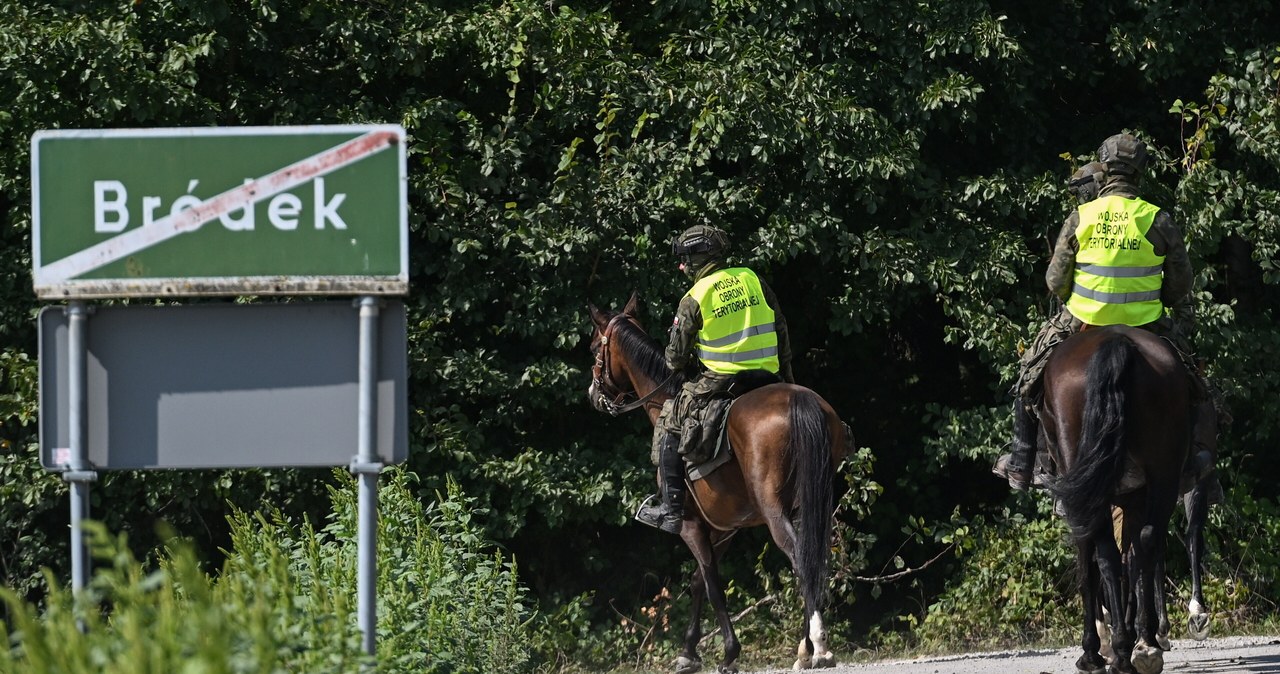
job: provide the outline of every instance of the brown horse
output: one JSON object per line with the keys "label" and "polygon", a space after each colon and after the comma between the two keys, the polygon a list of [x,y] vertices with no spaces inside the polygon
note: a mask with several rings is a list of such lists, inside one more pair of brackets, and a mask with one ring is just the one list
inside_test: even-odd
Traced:
{"label": "brown horse", "polygon": [[[1156,573],[1165,552],[1169,519],[1177,503],[1181,470],[1191,445],[1190,387],[1188,375],[1168,344],[1150,332],[1125,326],[1110,326],[1080,332],[1058,346],[1045,368],[1043,424],[1050,450],[1061,475],[1050,487],[1055,497],[1061,501],[1076,544],[1084,612],[1083,653],[1076,665],[1079,672],[1102,674],[1107,664],[1099,653],[1101,641],[1094,626],[1101,605],[1124,608],[1110,613],[1114,671],[1154,674],[1163,670],[1163,653],[1156,636],[1166,600]],[[1112,505],[1123,511],[1123,525],[1119,548],[1112,531]]]}
{"label": "brown horse", "polygon": [[[827,403],[808,388],[779,383],[753,390],[740,396],[731,408],[727,426],[733,459],[689,487],[681,536],[698,563],[690,584],[693,614],[675,670],[679,674],[698,671],[702,665],[696,650],[702,635],[700,620],[703,599],[710,599],[725,643],[720,672],[734,672],[741,645],[735,636],[717,563],[731,537],[739,530],[764,524],[797,573],[804,604],[804,620],[795,668],[834,666],[835,658],[826,645],[827,636],[821,614],[825,599],[833,515],[834,472],[849,443],[845,425]],[[634,294],[619,314],[589,308],[594,327],[590,347],[595,359],[588,395],[594,408],[614,415],[643,407],[654,424],[664,402],[676,394],[683,379],[666,367],[663,349],[646,334],[636,318],[637,299]]]}

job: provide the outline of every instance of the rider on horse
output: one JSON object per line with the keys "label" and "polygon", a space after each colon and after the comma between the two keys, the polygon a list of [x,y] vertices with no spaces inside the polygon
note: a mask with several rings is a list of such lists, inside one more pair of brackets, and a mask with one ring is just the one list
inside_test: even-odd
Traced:
{"label": "rider on horse", "polygon": [[[1007,479],[1012,489],[1025,490],[1030,485],[1037,432],[1035,409],[1041,395],[1041,376],[1053,348],[1087,325],[1123,324],[1145,328],[1165,338],[1176,350],[1202,397],[1212,398],[1213,405],[1199,405],[1196,426],[1216,431],[1222,402],[1200,374],[1189,339],[1194,314],[1190,296],[1193,274],[1181,233],[1168,212],[1139,198],[1137,189],[1147,160],[1146,144],[1130,134],[1118,134],[1106,139],[1097,152],[1101,165],[1092,162],[1073,175],[1070,184],[1080,206],[1064,221],[1045,280],[1050,290],[1066,303],[1060,312],[1048,320],[1021,359],[1013,409],[1014,435],[1010,453],[999,457],[992,472]],[[1186,468],[1194,481],[1210,473],[1216,456],[1208,442],[1198,444]],[[1092,191],[1101,179],[1102,190]]]}
{"label": "rider on horse", "polygon": [[688,371],[690,375],[678,394],[664,405],[655,425],[654,446],[662,484],[659,506],[652,506],[650,497],[635,516],[638,521],[674,534],[680,533],[685,492],[685,462],[680,452],[682,427],[686,416],[704,406],[710,397],[726,389],[735,374],[749,370],[764,370],[778,375],[789,384],[794,382],[790,367],[791,355],[786,325],[772,290],[751,270],[744,267],[727,268],[723,260],[729,246],[726,233],[715,227],[700,225],[687,229],[676,238],[672,248],[680,263],[680,270],[694,282],[679,303],[665,353],[667,365],[674,371]]}

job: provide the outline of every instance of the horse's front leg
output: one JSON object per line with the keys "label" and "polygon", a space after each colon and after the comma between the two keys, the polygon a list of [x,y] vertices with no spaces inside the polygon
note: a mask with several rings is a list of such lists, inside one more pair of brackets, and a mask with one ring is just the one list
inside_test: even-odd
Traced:
{"label": "horse's front leg", "polygon": [[[675,674],[691,674],[700,670],[702,665],[698,650],[702,638],[701,617],[703,605],[707,595],[701,564],[694,571],[690,579],[691,617],[685,636],[683,650],[676,663]],[[718,563],[734,532],[727,533],[714,532],[710,535],[713,539],[714,559]]]}
{"label": "horse's front leg", "polygon": [[[701,575],[706,595],[715,611],[724,641],[724,657],[718,670],[723,674],[732,674],[738,672],[735,663],[740,651],[740,646],[733,629],[731,620],[727,607],[727,600],[718,571],[718,555],[710,534],[710,528],[699,520],[686,519],[681,536],[693,554],[698,565],[696,576]],[[686,651],[690,643],[686,640]]]}
{"label": "horse's front leg", "polygon": [[676,662],[675,674],[689,674],[700,671],[702,664],[698,651],[698,647],[702,636],[701,621],[701,613],[706,594],[705,582],[703,577],[701,564],[691,574],[690,585],[691,605],[692,609],[689,625],[686,631],[684,643],[682,651]]}
{"label": "horse's front leg", "polygon": [[[1097,583],[1105,603],[1110,609],[1110,637],[1114,658],[1113,666],[1117,672],[1133,672],[1131,658],[1135,640],[1130,616],[1132,603],[1128,595],[1120,552],[1110,531],[1106,529],[1104,534],[1096,534],[1089,543],[1092,548],[1092,558],[1096,561]],[[1088,563],[1087,559],[1081,557],[1081,564]]]}
{"label": "horse's front leg", "polygon": [[[1171,650],[1171,643],[1169,637],[1171,628],[1166,603],[1157,599],[1154,606],[1155,612],[1155,618],[1157,622],[1155,636],[1156,642],[1163,651]],[[1155,562],[1155,567],[1153,579],[1154,585],[1154,596],[1158,598],[1166,596],[1165,562],[1162,554]]]}
{"label": "horse's front leg", "polygon": [[1154,525],[1148,524],[1143,527],[1134,548],[1132,561],[1135,568],[1130,571],[1134,584],[1137,613],[1135,624],[1137,639],[1130,659],[1135,669],[1142,674],[1157,674],[1163,670],[1163,652],[1156,637],[1156,606],[1163,603],[1164,598],[1156,596],[1157,584],[1154,577],[1156,568],[1155,559],[1163,554],[1165,531]]}

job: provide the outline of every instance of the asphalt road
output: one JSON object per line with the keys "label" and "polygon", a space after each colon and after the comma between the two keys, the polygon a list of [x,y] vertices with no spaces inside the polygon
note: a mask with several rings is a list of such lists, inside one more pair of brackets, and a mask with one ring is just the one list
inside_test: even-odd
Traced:
{"label": "asphalt road", "polygon": [[[840,665],[833,669],[813,671],[831,674],[1075,674],[1074,664],[1080,653],[1078,647],[1058,650],[1029,650],[971,654],[900,661]],[[1164,672],[1171,674],[1280,674],[1280,636],[1260,637],[1226,637],[1197,642],[1189,640],[1174,640],[1172,649],[1165,654]],[[791,670],[767,670],[775,674]]]}

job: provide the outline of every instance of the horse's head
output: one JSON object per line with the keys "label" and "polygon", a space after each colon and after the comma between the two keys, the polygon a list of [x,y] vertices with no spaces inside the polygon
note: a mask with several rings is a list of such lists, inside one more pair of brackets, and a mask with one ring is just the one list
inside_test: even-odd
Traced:
{"label": "horse's head", "polygon": [[595,410],[615,414],[625,406],[623,398],[634,394],[635,387],[628,370],[628,359],[615,335],[620,324],[629,322],[639,327],[636,315],[638,308],[638,296],[634,293],[620,312],[603,311],[589,303],[588,308],[593,324],[593,331],[589,346],[594,359],[591,383],[588,390],[588,399]]}

